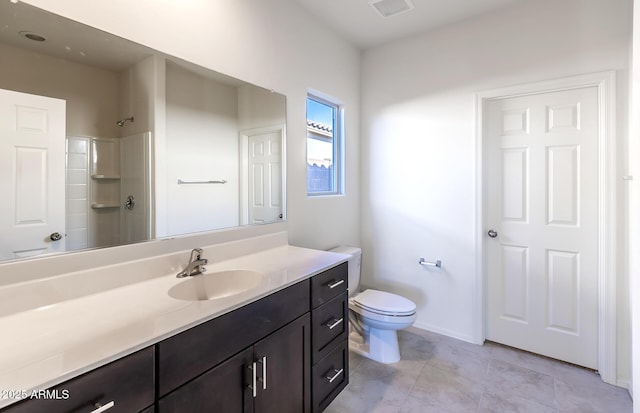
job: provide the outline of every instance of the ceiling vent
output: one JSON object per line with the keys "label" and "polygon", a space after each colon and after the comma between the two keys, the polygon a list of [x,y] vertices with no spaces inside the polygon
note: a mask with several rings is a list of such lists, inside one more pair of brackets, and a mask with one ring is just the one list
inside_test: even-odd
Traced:
{"label": "ceiling vent", "polygon": [[398,15],[408,11],[412,10],[414,7],[410,0],[369,0],[369,5],[371,5],[378,14],[385,18],[386,18]]}

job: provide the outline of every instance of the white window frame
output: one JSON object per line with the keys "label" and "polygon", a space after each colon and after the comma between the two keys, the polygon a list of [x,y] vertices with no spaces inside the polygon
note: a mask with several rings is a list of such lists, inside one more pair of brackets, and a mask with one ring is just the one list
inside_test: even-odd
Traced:
{"label": "white window frame", "polygon": [[[334,108],[335,114],[333,128],[333,136],[332,140],[333,146],[333,174],[332,179],[333,187],[333,191],[329,191],[309,192],[308,185],[306,189],[308,197],[315,197],[338,196],[344,194],[344,149],[343,151],[344,139],[343,123],[344,121],[344,109],[341,103],[318,92],[308,91],[306,103],[310,99]],[[309,140],[309,132],[307,131],[306,139]],[[307,164],[308,154],[305,160],[305,164]],[[307,178],[304,185],[307,185]]]}

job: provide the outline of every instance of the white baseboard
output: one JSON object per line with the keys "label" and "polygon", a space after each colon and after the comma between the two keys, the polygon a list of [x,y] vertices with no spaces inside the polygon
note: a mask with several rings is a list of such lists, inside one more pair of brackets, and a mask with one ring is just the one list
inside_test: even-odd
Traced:
{"label": "white baseboard", "polygon": [[633,399],[633,388],[631,380],[627,379],[618,379],[616,383],[617,386],[620,387],[627,389],[632,399]]}
{"label": "white baseboard", "polygon": [[472,336],[460,333],[456,331],[446,329],[426,323],[415,322],[412,326],[420,329],[439,334],[474,344],[481,345],[484,343],[477,343]]}

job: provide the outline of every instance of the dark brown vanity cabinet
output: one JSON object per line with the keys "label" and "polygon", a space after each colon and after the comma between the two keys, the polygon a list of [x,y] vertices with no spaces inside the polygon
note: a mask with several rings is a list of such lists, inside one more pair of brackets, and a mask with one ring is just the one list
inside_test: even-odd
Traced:
{"label": "dark brown vanity cabinet", "polygon": [[311,283],[311,301],[312,309],[311,313],[312,333],[312,376],[313,412],[322,412],[329,404],[344,388],[348,383],[348,336],[349,332],[348,319],[348,284],[347,263],[343,263],[312,278]]}
{"label": "dark brown vanity cabinet", "polygon": [[309,281],[307,280],[163,341],[158,346],[160,399],[158,405],[158,413],[199,412],[309,412],[311,405],[310,376],[311,330],[309,311]]}
{"label": "dark brown vanity cabinet", "polygon": [[309,315],[306,314],[219,365],[213,368],[161,399],[158,406],[158,412],[164,413],[219,412],[310,412],[310,393],[308,371],[305,367],[308,363],[310,330]]}
{"label": "dark brown vanity cabinet", "polygon": [[347,264],[345,263],[237,309],[179,333],[152,346],[59,385],[50,390],[69,390],[68,400],[29,400],[1,409],[2,413],[65,413],[88,412],[102,408],[101,412],[152,413],[202,412],[241,413],[304,413],[323,410],[348,383],[348,347]]}

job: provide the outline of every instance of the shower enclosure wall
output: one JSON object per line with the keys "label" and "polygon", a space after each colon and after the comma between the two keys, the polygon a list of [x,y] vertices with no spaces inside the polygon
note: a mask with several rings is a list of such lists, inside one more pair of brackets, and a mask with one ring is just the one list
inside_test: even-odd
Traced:
{"label": "shower enclosure wall", "polygon": [[150,225],[151,218],[149,196],[147,189],[150,175],[149,168],[150,133],[143,133],[117,139],[75,136],[67,136],[66,217],[67,250],[117,245],[151,238]]}

